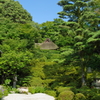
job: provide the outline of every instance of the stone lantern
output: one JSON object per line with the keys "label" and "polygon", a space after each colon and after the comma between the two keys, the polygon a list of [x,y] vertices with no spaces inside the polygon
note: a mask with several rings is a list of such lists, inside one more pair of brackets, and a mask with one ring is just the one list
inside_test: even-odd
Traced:
{"label": "stone lantern", "polygon": [[87,70],[88,73],[91,73],[92,71],[91,67],[88,67]]}
{"label": "stone lantern", "polygon": [[16,74],[13,79],[13,88],[16,88],[17,76]]}
{"label": "stone lantern", "polygon": [[97,89],[100,89],[100,78],[95,78],[95,79],[92,85]]}

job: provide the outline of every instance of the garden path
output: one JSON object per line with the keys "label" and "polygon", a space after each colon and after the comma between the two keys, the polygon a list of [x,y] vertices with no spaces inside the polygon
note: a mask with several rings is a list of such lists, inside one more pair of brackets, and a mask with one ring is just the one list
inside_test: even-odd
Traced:
{"label": "garden path", "polygon": [[51,96],[44,93],[37,93],[33,94],[27,94],[29,95],[25,94],[9,94],[9,95],[4,97],[2,100],[55,100],[55,98]]}

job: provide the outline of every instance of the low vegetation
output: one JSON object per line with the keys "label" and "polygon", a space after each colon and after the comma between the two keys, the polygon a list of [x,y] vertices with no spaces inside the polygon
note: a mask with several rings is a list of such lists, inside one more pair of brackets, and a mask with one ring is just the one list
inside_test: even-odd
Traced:
{"label": "low vegetation", "polygon": [[[100,89],[96,89],[96,86],[100,84],[99,82],[95,83],[100,77],[100,72],[99,74],[100,68],[99,69],[100,61],[100,23],[100,4],[98,0],[62,0],[58,2],[58,5],[62,7],[64,11],[58,12],[59,17],[53,21],[49,21],[39,24],[33,21],[31,15],[22,7],[18,1],[10,0],[1,0],[0,3],[0,84],[5,87],[0,89],[0,98],[6,95],[12,91],[18,92],[15,88],[24,87],[28,87],[30,93],[45,93],[55,97],[56,99],[61,100],[100,100]],[[35,43],[43,43],[47,38],[51,40],[53,44],[56,44],[57,46],[56,50],[44,49],[39,48],[41,47],[35,47]],[[63,20],[64,17],[67,21]]]}

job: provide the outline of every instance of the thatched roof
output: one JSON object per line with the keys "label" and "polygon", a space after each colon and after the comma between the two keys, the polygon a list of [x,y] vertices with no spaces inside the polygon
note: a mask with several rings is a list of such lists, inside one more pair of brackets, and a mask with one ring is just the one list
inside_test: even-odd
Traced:
{"label": "thatched roof", "polygon": [[42,43],[35,43],[36,48],[38,45],[40,48],[41,49],[53,50],[58,49],[58,46],[54,43],[48,38]]}

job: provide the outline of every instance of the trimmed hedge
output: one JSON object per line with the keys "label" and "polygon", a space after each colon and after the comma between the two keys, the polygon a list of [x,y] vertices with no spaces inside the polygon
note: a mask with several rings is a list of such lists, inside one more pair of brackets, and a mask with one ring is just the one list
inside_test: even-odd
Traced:
{"label": "trimmed hedge", "polygon": [[75,96],[75,100],[86,100],[86,97],[81,93],[77,93]]}
{"label": "trimmed hedge", "polygon": [[71,91],[64,91],[60,93],[58,97],[58,100],[74,100],[74,93]]}
{"label": "trimmed hedge", "polygon": [[56,91],[52,90],[46,90],[45,93],[54,97],[56,97],[57,93],[56,95]]}

